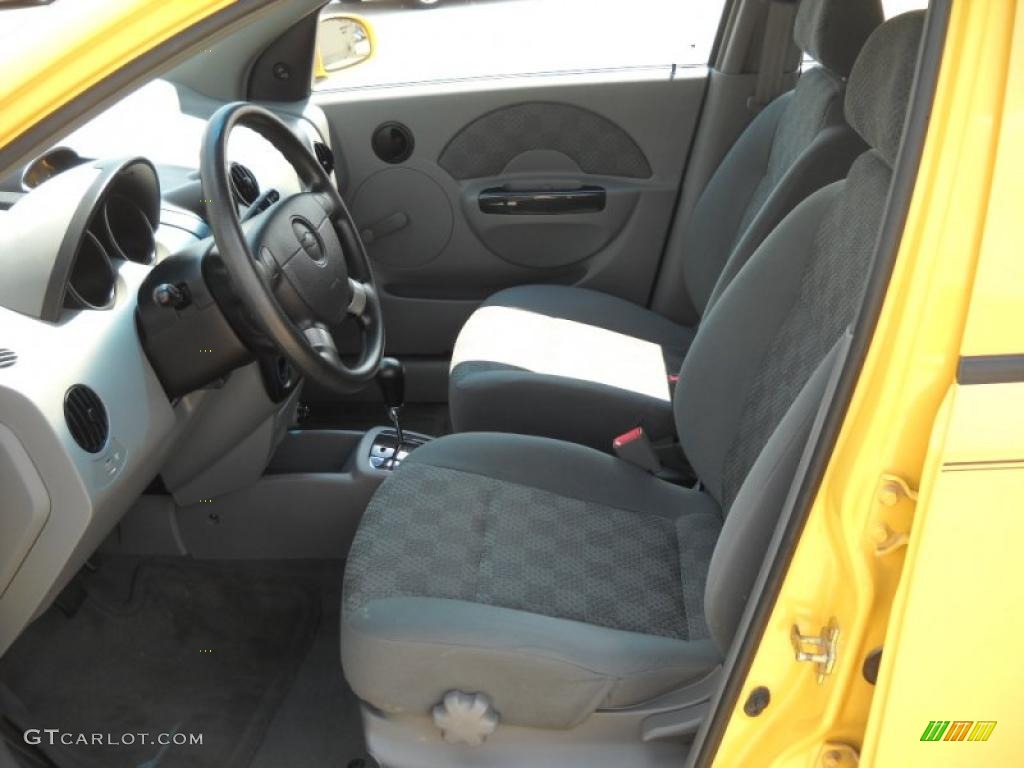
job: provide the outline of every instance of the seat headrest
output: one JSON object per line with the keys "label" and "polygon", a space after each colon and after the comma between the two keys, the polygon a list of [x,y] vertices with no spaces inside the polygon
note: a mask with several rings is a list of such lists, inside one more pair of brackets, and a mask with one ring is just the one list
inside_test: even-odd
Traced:
{"label": "seat headrest", "polygon": [[850,76],[844,104],[846,120],[868,145],[879,152],[890,166],[894,165],[901,141],[914,78],[925,18],[925,11],[914,11],[890,19],[871,35],[857,59]]}
{"label": "seat headrest", "polygon": [[794,24],[794,40],[800,49],[827,69],[844,78],[848,76],[863,45],[870,35],[885,19],[880,0],[801,0]]}

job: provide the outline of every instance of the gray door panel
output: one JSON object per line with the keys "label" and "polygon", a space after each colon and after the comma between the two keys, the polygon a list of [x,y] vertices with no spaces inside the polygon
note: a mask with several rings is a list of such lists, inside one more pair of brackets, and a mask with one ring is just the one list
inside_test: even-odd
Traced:
{"label": "gray door panel", "polygon": [[[705,84],[705,70],[657,70],[630,73],[631,81],[600,82],[592,76],[562,76],[481,83],[321,92],[314,98],[327,115],[338,160],[338,181],[364,236],[384,298],[389,354],[446,357],[463,322],[483,298],[504,287],[533,282],[579,284],[646,304],[659,263]],[[375,129],[390,121],[407,126],[415,142],[411,156],[399,165],[380,161],[370,145]],[[490,201],[497,199],[506,213],[486,212],[481,205],[481,193]]]}

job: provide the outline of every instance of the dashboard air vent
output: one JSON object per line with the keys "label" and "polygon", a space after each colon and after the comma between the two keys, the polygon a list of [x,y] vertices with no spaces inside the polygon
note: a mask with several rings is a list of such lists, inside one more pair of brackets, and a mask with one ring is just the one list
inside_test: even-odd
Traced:
{"label": "dashboard air vent", "polygon": [[329,176],[334,171],[335,165],[335,161],[333,153],[327,145],[321,142],[314,142],[313,147],[316,158]]}
{"label": "dashboard air vent", "polygon": [[245,166],[234,161],[230,166],[230,177],[233,191],[239,202],[245,206],[251,206],[260,195],[260,187],[253,173]]}
{"label": "dashboard air vent", "polygon": [[6,368],[14,365],[17,360],[17,354],[12,350],[4,348],[0,348],[0,368]]}
{"label": "dashboard air vent", "polygon": [[64,403],[64,413],[66,422],[72,436],[83,449],[91,453],[98,453],[106,443],[109,432],[109,426],[106,410],[98,395],[90,387],[79,384],[71,387],[66,393]]}

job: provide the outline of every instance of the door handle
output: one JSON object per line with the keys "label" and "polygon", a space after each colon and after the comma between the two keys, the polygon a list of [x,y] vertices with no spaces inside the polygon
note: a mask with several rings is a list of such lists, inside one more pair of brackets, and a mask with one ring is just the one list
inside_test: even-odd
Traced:
{"label": "door handle", "polygon": [[604,188],[593,186],[583,186],[570,189],[553,189],[515,190],[504,188],[492,188],[483,190],[479,196],[479,208],[483,213],[501,215],[558,215],[600,212],[604,210],[606,201],[606,192]]}

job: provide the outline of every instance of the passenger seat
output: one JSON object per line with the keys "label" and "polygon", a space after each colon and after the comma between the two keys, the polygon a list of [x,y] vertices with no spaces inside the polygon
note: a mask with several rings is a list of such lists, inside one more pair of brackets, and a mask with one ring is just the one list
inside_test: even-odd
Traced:
{"label": "passenger seat", "polygon": [[[696,332],[648,309],[607,294],[570,286],[532,285],[504,290],[487,299],[462,328],[453,352],[449,391],[452,424],[455,432],[486,431],[514,432],[560,438],[609,451],[614,437],[641,425],[655,441],[674,433],[671,403],[672,375],[677,372]],[[758,114],[729,151],[698,200],[682,239],[682,265],[689,299],[703,316],[776,223],[812,192],[844,177],[854,159],[867,147],[843,119],[846,79],[864,42],[884,18],[879,0],[803,0],[794,23],[794,39],[801,50],[820,64],[803,73],[794,90],[781,95]]]}

